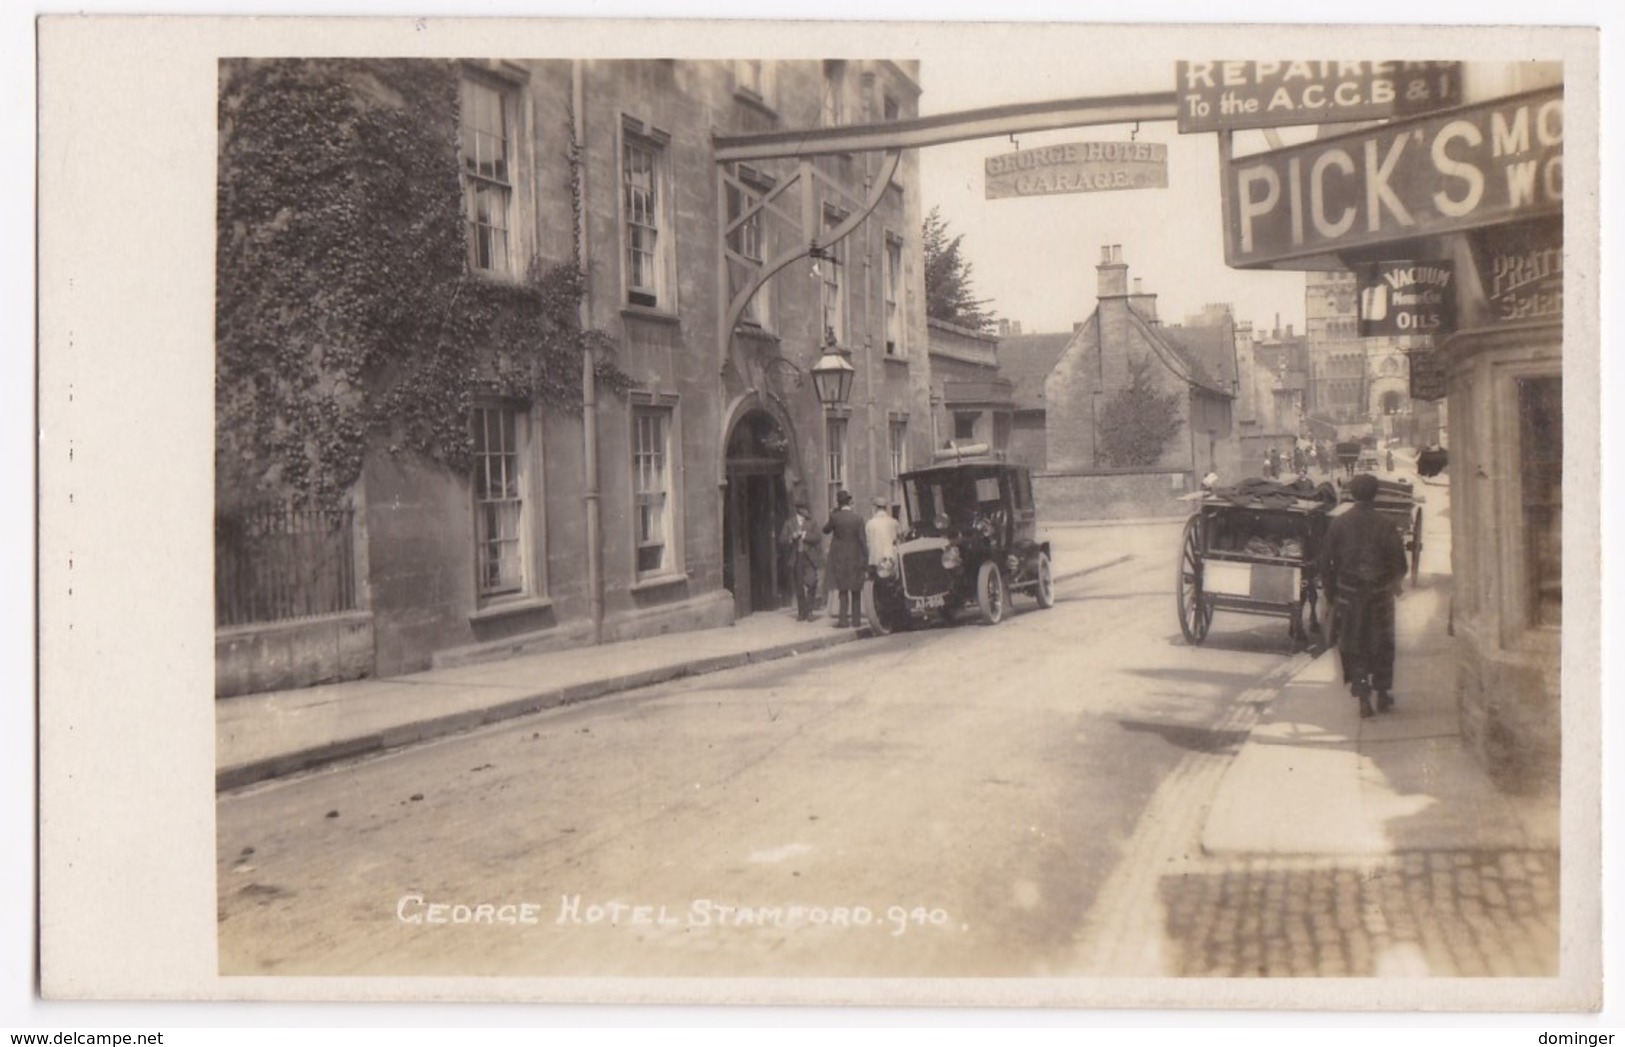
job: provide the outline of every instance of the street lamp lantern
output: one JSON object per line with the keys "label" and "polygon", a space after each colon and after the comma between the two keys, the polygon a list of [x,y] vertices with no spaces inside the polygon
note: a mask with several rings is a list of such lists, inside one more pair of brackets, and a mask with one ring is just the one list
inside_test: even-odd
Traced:
{"label": "street lamp lantern", "polygon": [[826,409],[841,406],[848,402],[856,370],[848,360],[849,352],[839,347],[831,337],[826,342],[823,354],[810,370],[818,397]]}

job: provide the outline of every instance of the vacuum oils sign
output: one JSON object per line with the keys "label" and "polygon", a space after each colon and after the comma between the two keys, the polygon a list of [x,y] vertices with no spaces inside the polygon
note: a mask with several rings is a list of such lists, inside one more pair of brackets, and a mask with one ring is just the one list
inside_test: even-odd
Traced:
{"label": "vacuum oils sign", "polygon": [[1225,162],[1223,170],[1227,265],[1253,267],[1562,212],[1563,95],[1560,88],[1511,97]]}
{"label": "vacuum oils sign", "polygon": [[993,199],[1129,189],[1168,187],[1167,146],[1158,142],[1080,142],[1030,149],[988,157],[985,162],[986,199]]}
{"label": "vacuum oils sign", "polygon": [[1441,335],[1451,333],[1455,319],[1455,275],[1452,263],[1445,261],[1386,261],[1361,266],[1357,271],[1359,290],[1359,337],[1418,335]]}

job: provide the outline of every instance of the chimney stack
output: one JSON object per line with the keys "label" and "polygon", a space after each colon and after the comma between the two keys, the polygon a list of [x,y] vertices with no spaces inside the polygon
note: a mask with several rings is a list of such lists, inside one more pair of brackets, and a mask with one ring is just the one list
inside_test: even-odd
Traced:
{"label": "chimney stack", "polygon": [[1160,323],[1157,312],[1157,295],[1142,292],[1142,278],[1136,277],[1132,281],[1133,292],[1129,297],[1130,305],[1139,316],[1149,324],[1156,325]]}
{"label": "chimney stack", "polygon": [[1127,296],[1127,265],[1123,263],[1121,245],[1103,245],[1101,249],[1101,261],[1097,269],[1097,297],[1102,298]]}

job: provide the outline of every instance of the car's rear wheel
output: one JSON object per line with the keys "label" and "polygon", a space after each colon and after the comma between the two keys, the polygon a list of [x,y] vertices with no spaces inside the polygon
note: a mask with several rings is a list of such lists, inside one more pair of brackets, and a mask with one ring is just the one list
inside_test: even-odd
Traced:
{"label": "car's rear wheel", "polygon": [[977,597],[978,607],[984,624],[993,625],[999,624],[1004,618],[1007,604],[1008,594],[1003,574],[995,563],[989,561],[983,563],[978,572],[977,589]]}
{"label": "car's rear wheel", "polygon": [[1040,608],[1052,608],[1055,602],[1050,558],[1047,554],[1042,552],[1038,555],[1036,572],[1037,578],[1034,593]]}

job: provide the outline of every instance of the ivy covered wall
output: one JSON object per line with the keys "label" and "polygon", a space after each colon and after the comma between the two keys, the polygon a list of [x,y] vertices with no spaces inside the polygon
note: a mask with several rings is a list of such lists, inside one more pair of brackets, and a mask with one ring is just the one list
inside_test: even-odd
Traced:
{"label": "ivy covered wall", "polygon": [[[454,62],[407,60],[226,60],[220,69],[216,330],[216,489],[219,508],[270,500],[327,506],[341,503],[359,475],[369,441],[463,471],[471,453],[468,412],[475,395],[496,395],[567,410],[579,410],[581,353],[595,346],[605,386],[623,390],[629,382],[614,364],[615,342],[576,320],[583,282],[568,238],[551,264],[538,253],[523,281],[494,280],[468,271],[458,165],[458,70]],[[568,126],[549,137],[568,158]]]}

